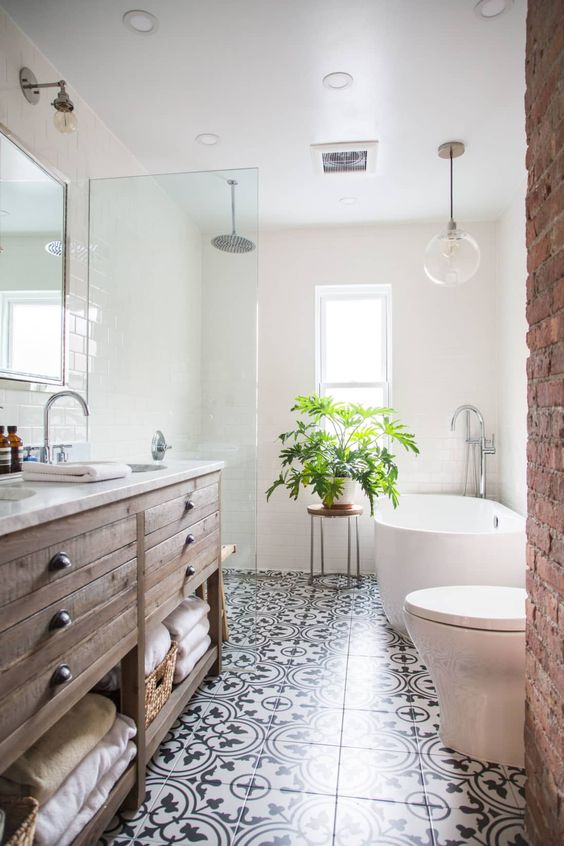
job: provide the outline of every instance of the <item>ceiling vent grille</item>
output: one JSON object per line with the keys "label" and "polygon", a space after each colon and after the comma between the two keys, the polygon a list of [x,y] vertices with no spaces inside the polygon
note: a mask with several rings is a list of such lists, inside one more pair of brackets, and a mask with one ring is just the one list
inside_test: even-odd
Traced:
{"label": "ceiling vent grille", "polygon": [[374,174],[376,169],[376,156],[377,142],[372,140],[367,142],[352,142],[312,145],[311,149],[316,173],[327,174]]}

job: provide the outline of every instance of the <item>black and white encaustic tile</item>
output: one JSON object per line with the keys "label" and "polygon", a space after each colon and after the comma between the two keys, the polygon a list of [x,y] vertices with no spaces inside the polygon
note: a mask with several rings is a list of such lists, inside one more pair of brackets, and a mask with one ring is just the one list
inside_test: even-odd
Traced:
{"label": "black and white encaustic tile", "polygon": [[[442,746],[438,734],[439,709],[433,685],[412,644],[393,631],[385,619],[375,578],[364,577],[359,588],[338,592],[308,586],[305,574],[265,572],[256,579],[229,570],[224,578],[229,597],[231,641],[224,646],[228,664],[235,669],[204,682],[148,766],[146,799],[137,813],[116,817],[99,846],[171,846],[177,844],[212,846],[517,846],[526,846],[524,827],[524,771],[469,758]],[[257,606],[256,655],[249,647],[249,626],[254,624],[255,589]]]}

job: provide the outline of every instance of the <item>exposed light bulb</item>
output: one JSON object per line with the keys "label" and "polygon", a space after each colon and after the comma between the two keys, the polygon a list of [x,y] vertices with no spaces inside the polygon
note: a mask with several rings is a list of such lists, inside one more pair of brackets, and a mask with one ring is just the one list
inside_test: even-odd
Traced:
{"label": "exposed light bulb", "polygon": [[462,230],[458,228],[453,216],[453,159],[462,155],[465,150],[464,142],[454,141],[441,144],[438,150],[439,157],[450,161],[450,218],[446,230],[438,234],[428,244],[425,252],[424,269],[425,273],[432,282],[445,287],[454,287],[462,284],[469,280],[476,272],[480,263],[480,249],[474,238]]}
{"label": "exposed light bulb", "polygon": [[55,110],[53,121],[56,129],[63,134],[67,134],[75,132],[77,129],[77,120],[73,111],[63,111]]}
{"label": "exposed light bulb", "polygon": [[454,287],[468,281],[476,272],[480,263],[480,250],[474,238],[464,231],[449,225],[449,229],[436,236],[429,242],[425,254],[424,270],[428,278],[435,283],[447,287]]}

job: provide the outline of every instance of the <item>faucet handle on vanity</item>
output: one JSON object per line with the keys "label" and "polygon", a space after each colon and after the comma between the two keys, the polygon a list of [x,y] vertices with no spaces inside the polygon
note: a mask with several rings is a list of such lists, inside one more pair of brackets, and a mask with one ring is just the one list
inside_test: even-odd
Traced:
{"label": "faucet handle on vanity", "polygon": [[72,448],[73,444],[54,444],[51,450],[59,450],[55,458],[55,463],[67,463],[69,457],[67,451]]}

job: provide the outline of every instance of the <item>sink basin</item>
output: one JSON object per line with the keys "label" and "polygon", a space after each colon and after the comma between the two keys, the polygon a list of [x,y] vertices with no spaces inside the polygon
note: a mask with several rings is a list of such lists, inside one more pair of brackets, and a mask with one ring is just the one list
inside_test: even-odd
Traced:
{"label": "sink basin", "polygon": [[13,484],[14,485],[0,485],[0,500],[9,501],[16,501],[28,498],[34,495],[35,491],[32,489]]}
{"label": "sink basin", "polygon": [[128,465],[131,469],[133,473],[143,472],[147,472],[166,469],[166,465],[159,463],[149,463],[145,464],[130,464]]}

